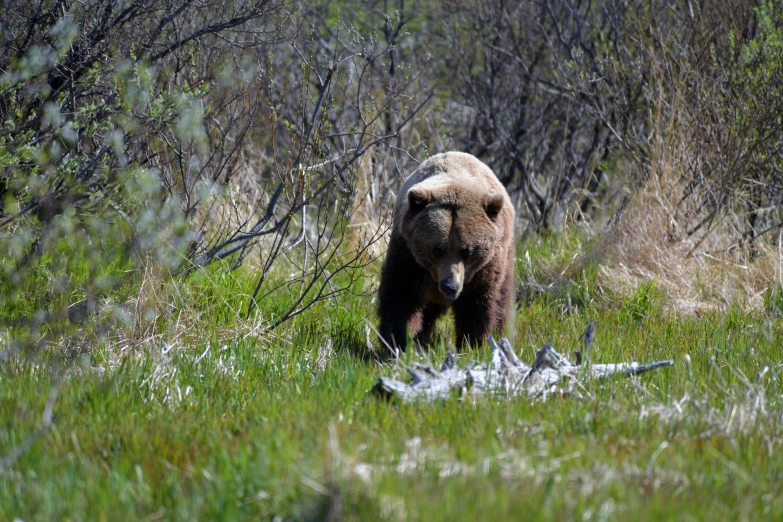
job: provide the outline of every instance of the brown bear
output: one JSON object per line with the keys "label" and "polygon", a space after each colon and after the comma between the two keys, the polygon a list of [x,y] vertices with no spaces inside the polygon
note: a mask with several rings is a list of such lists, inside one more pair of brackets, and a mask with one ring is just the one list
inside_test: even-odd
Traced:
{"label": "brown bear", "polygon": [[423,345],[428,343],[437,319],[451,307],[454,314],[458,348],[462,348],[466,342],[473,346],[481,343],[494,329],[503,330],[511,306],[514,280],[514,232],[515,212],[506,190],[489,167],[468,153],[449,152],[432,156],[404,181],[396,200],[392,230],[387,255],[382,269],[378,308],[380,319],[379,333],[384,342],[404,350],[406,346],[406,328],[410,322],[415,341]]}

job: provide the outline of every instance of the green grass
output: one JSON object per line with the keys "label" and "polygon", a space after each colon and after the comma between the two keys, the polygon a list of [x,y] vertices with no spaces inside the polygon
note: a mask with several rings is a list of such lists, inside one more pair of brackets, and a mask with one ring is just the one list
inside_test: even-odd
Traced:
{"label": "green grass", "polygon": [[[601,361],[675,359],[676,365],[639,378],[592,385],[584,400],[556,399],[546,403],[481,399],[428,404],[390,404],[367,394],[379,375],[404,374],[395,364],[379,365],[362,356],[372,297],[354,297],[316,307],[262,342],[252,336],[227,342],[200,324],[194,333],[169,349],[165,345],[119,356],[104,348],[70,364],[54,408],[54,425],[0,477],[0,520],[326,520],[644,520],[783,520],[783,389],[780,382],[783,356],[783,328],[778,320],[738,310],[695,318],[665,316],[646,288],[611,307],[580,306],[567,314],[556,298],[531,300],[518,311],[516,345],[527,361],[547,339],[565,354],[576,348],[589,318],[600,320],[592,360]],[[51,387],[62,373],[62,358],[43,353],[30,360],[6,361],[0,368],[0,455],[5,456],[37,428]],[[216,319],[216,328],[230,325],[240,304],[227,297],[244,294],[253,281],[218,276],[193,279],[188,283]],[[443,324],[441,342],[428,356],[436,360],[444,355],[449,325]],[[462,361],[487,358],[485,350],[463,354]],[[282,310],[279,300],[261,313]]]}

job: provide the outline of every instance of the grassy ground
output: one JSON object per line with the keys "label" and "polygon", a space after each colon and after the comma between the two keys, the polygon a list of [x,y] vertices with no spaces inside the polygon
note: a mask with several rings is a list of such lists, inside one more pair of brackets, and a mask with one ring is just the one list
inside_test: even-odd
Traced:
{"label": "grassy ground", "polygon": [[[676,359],[675,366],[639,378],[594,386],[584,400],[560,399],[544,402],[489,400],[407,405],[385,403],[367,394],[379,375],[402,374],[394,363],[381,366],[362,356],[372,297],[353,297],[313,309],[270,337],[258,338],[252,329],[229,336],[240,296],[253,282],[193,278],[215,326],[157,337],[145,350],[120,351],[108,345],[71,364],[60,385],[52,427],[0,477],[0,520],[244,520],[532,520],[783,520],[783,397],[782,393],[783,327],[769,315],[732,310],[698,318],[663,314],[663,301],[648,285],[629,296],[592,298],[589,284],[578,285],[566,295],[528,300],[518,311],[516,345],[529,361],[535,348],[550,339],[558,351],[571,353],[590,318],[600,320],[592,358],[599,361]],[[0,367],[0,456],[8,454],[38,428],[49,392],[62,373],[63,360],[43,352],[33,361],[10,361]],[[463,354],[462,360],[487,358],[485,350]],[[428,357],[438,359],[446,353],[442,342]],[[450,326],[445,323],[441,332],[449,338]],[[277,303],[262,310],[272,314]]]}

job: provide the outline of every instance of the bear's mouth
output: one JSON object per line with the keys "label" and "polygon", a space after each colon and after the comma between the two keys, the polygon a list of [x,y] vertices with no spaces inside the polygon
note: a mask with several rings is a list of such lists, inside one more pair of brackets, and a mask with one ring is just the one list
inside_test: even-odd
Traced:
{"label": "bear's mouth", "polygon": [[441,292],[442,294],[448,301],[453,302],[458,298],[459,294],[458,292],[450,293]]}

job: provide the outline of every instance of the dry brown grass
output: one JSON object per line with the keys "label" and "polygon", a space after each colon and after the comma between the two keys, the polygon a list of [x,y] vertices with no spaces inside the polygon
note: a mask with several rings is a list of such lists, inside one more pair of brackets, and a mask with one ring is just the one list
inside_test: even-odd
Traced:
{"label": "dry brown grass", "polygon": [[653,280],[665,291],[671,311],[698,315],[709,310],[722,310],[731,305],[756,308],[763,305],[765,292],[772,287],[783,283],[783,255],[780,235],[743,246],[739,233],[738,218],[730,210],[702,228],[695,226],[705,218],[705,211],[701,205],[703,191],[687,189],[686,185],[698,172],[698,154],[689,145],[687,125],[674,121],[654,138],[650,171],[646,183],[632,194],[625,211],[602,233],[602,237],[586,256],[599,262],[599,285],[621,292],[636,288],[642,283]]}

